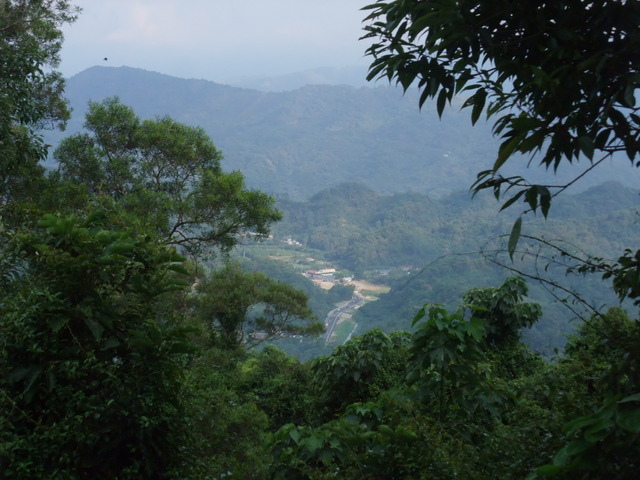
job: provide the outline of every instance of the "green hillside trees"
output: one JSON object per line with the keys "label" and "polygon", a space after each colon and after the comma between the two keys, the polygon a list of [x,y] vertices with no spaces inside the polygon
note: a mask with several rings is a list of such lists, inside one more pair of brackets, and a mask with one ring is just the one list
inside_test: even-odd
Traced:
{"label": "green hillside trees", "polygon": [[61,25],[75,21],[77,9],[66,1],[42,0],[29,1],[23,0],[11,0],[0,3],[0,82],[2,86],[0,97],[0,144],[2,151],[0,158],[0,206],[12,201],[25,201],[38,192],[36,186],[45,170],[37,163],[47,155],[46,147],[37,130],[54,126],[63,127],[69,116],[66,101],[61,97],[65,79],[56,70],[60,59],[59,54],[62,44]]}
{"label": "green hillside trees", "polygon": [[[204,432],[215,432],[219,446],[227,440],[222,432],[233,435],[239,418],[251,427],[247,443],[261,451],[264,425],[256,421],[262,414],[252,402],[243,410],[234,408],[223,395],[221,383],[198,384],[199,364],[193,362],[196,351],[188,301],[194,276],[177,250],[195,255],[214,250],[228,251],[241,238],[261,238],[267,235],[270,223],[281,217],[269,195],[246,189],[240,172],[223,173],[220,164],[221,155],[202,131],[165,118],[145,122],[115,100],[94,105],[87,121],[89,134],[72,137],[60,146],[62,170],[47,177],[39,162],[48,153],[36,130],[63,124],[68,117],[61,75],[55,71],[62,39],[61,24],[75,20],[76,9],[67,1],[47,0],[0,2],[0,333],[0,476],[18,479],[205,478],[228,472],[225,459],[215,462],[200,461],[212,448]],[[218,430],[212,428],[217,419],[206,415],[214,397],[225,407]],[[296,296],[297,306],[306,307],[304,296]]]}
{"label": "green hillside trees", "polygon": [[[385,77],[402,85],[405,90],[416,84],[421,93],[420,105],[433,97],[440,116],[456,94],[467,97],[463,107],[469,108],[473,124],[484,114],[493,120],[493,132],[502,140],[492,168],[480,172],[472,189],[474,193],[487,189],[503,201],[502,210],[519,203],[526,213],[539,212],[547,218],[553,197],[618,153],[626,155],[635,168],[640,147],[640,109],[637,105],[637,93],[640,86],[640,38],[636,33],[640,18],[640,3],[611,0],[552,2],[515,2],[436,0],[380,0],[364,8],[369,11],[366,38],[374,40],[367,53],[373,57],[369,78]],[[637,446],[635,438],[640,430],[639,385],[635,376],[638,338],[637,319],[625,328],[617,352],[625,358],[599,371],[612,382],[598,392],[596,405],[585,403],[581,414],[565,425],[566,442],[549,464],[536,470],[536,475],[577,475],[581,478],[633,478],[637,473]],[[569,271],[598,272],[610,280],[620,300],[630,297],[640,304],[640,250],[631,244],[614,263],[597,258],[572,258],[581,264]],[[562,165],[586,160],[587,166],[571,181],[557,185],[528,182],[522,175],[508,176],[502,172],[524,156],[555,172]],[[514,223],[506,249],[513,260],[521,234],[522,214]],[[600,343],[611,344],[605,329],[598,334]],[[571,258],[571,254],[558,247],[559,256]],[[593,323],[608,317],[597,314]],[[623,392],[619,387],[620,383],[627,385]]]}
{"label": "green hillside trees", "polygon": [[0,283],[0,403],[0,469],[7,478],[38,478],[61,479],[86,478],[163,478],[184,463],[183,453],[187,447],[187,432],[183,427],[182,376],[187,354],[193,352],[179,316],[160,307],[162,297],[185,286],[182,257],[144,236],[115,230],[104,214],[93,214],[83,218],[48,215],[36,224],[2,236]]}
{"label": "green hillside trees", "polygon": [[[406,89],[416,83],[421,92],[420,106],[429,98],[435,98],[440,115],[456,94],[467,97],[465,106],[471,109],[471,119],[474,124],[483,113],[494,120],[494,132],[502,141],[493,168],[479,172],[473,192],[489,189],[499,198],[506,197],[503,210],[519,201],[524,201],[525,213],[540,211],[546,218],[553,197],[618,152],[624,153],[635,167],[640,145],[640,118],[635,100],[640,81],[640,40],[636,34],[640,11],[639,3],[608,0],[589,2],[578,0],[559,3],[432,0],[377,1],[364,8],[369,11],[366,37],[374,42],[367,52],[373,57],[369,78],[386,77],[399,83]],[[532,184],[521,176],[503,176],[503,166],[516,161],[519,155],[525,155],[555,172],[561,164],[588,160],[583,173],[567,183],[559,185]],[[629,249],[616,264],[601,263],[587,266],[613,278],[614,287],[621,297],[640,298],[638,275],[640,263],[635,252]],[[514,225],[508,248],[514,254],[522,223],[521,216]]]}
{"label": "green hillside trees", "polygon": [[168,117],[142,121],[129,107],[120,103],[117,98],[109,98],[100,103],[91,103],[85,124],[86,132],[65,138],[53,154],[59,163],[57,176],[63,183],[57,201],[60,208],[72,198],[81,205],[84,197],[87,206],[98,201],[112,200],[114,206],[130,217],[129,221],[158,236],[167,244],[177,246],[192,255],[201,255],[217,249],[226,252],[236,244],[241,236],[259,239],[268,236],[270,224],[280,218],[280,214],[275,208],[273,198],[259,191],[246,189],[241,172],[223,173],[220,163],[222,156],[202,129],[178,123]]}
{"label": "green hillside trees", "polygon": [[244,270],[237,264],[227,263],[224,267],[214,272],[197,286],[198,297],[194,299],[197,315],[215,344],[237,347],[239,345],[250,347],[266,341],[271,341],[286,336],[320,334],[324,329],[323,323],[319,322],[307,304],[307,295],[286,283],[273,280],[261,272],[251,272]]}
{"label": "green hillside trees", "polygon": [[516,153],[529,154],[541,152],[540,163],[555,170],[561,162],[576,160],[582,156],[597,164],[603,162],[596,152],[607,158],[617,151],[626,152],[632,163],[640,148],[637,132],[640,126],[635,97],[639,83],[640,41],[635,34],[640,15],[638,3],[607,0],[588,2],[574,0],[562,3],[467,1],[440,0],[420,1],[377,1],[366,7],[370,12],[365,37],[374,41],[367,53],[373,57],[369,78],[386,77],[401,84],[405,89],[414,84],[422,91],[421,105],[429,98],[435,98],[441,114],[454,95],[462,94],[468,97],[467,104],[474,124],[484,112],[489,118],[499,115],[494,121],[494,132],[502,137],[502,143],[493,169],[480,173],[476,189],[509,189],[515,199],[524,194],[526,203],[535,211],[539,206],[546,215],[550,192],[541,185],[528,185],[521,177],[503,178],[499,169]]}

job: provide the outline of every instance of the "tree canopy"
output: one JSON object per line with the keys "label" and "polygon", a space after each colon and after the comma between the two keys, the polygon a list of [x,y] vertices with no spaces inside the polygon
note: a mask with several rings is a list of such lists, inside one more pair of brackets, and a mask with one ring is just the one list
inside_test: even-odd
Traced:
{"label": "tree canopy", "polygon": [[[115,98],[91,104],[85,133],[65,139],[56,153],[61,168],[45,181],[36,163],[43,151],[32,131],[41,122],[65,117],[59,92],[28,88],[59,48],[60,22],[71,20],[73,10],[65,1],[0,1],[0,32],[11,61],[25,61],[26,83],[18,77],[2,84],[0,139],[1,174],[28,181],[42,179],[41,201],[29,204],[31,189],[3,190],[2,222],[9,203],[23,202],[27,215],[9,226],[0,223],[0,472],[15,479],[159,479],[244,478],[329,479],[459,478],[472,480],[556,476],[567,478],[637,478],[640,423],[640,373],[639,324],[619,309],[595,315],[579,329],[562,358],[545,364],[521,342],[520,331],[537,321],[541,308],[526,302],[527,288],[523,280],[511,277],[502,286],[470,290],[455,314],[434,303],[422,307],[412,320],[415,331],[387,335],[378,329],[348,341],[329,356],[303,365],[273,347],[251,352],[247,347],[271,336],[317,333],[321,330],[301,291],[231,263],[197,281],[179,250],[197,255],[211,248],[230,250],[242,235],[263,237],[279,215],[270,196],[245,189],[241,173],[223,173],[220,153],[201,130],[164,118],[142,120]],[[378,2],[372,11],[390,5],[388,22],[375,28],[393,28],[393,16],[399,12],[410,20],[391,40],[402,43],[411,25],[464,27],[457,17],[477,16],[491,26],[491,13],[510,12],[476,41],[452,36],[469,45],[453,75],[467,71],[458,91],[471,87],[474,72],[490,71],[471,99],[473,121],[486,107],[501,113],[507,137],[492,175],[542,127],[544,140],[539,149],[553,153],[556,130],[543,130],[563,122],[571,135],[579,135],[582,119],[552,115],[551,91],[535,91],[517,62],[504,61],[512,42],[526,44],[538,31],[520,26],[498,55],[484,56],[503,40],[491,39],[525,15],[549,15],[551,29],[576,24],[550,16],[564,8],[555,4],[519,2],[521,10],[510,5],[438,0],[410,1]],[[613,102],[595,131],[594,145],[606,127],[613,132],[601,150],[606,157],[620,148],[632,153],[636,114],[629,98],[615,96],[616,75],[601,87]],[[624,40],[638,34],[624,27],[635,11],[625,2],[570,2],[562,5],[604,15],[630,14],[608,33],[613,53],[625,62]],[[530,186],[512,178],[496,185],[525,190],[506,202],[507,206],[519,198],[546,213],[551,194],[547,186]],[[550,125],[522,124],[533,130],[522,139],[508,133],[520,125],[511,114],[520,107],[528,121],[550,119]],[[447,78],[435,90],[441,112],[451,98]],[[545,56],[569,51],[531,47],[527,54],[544,65]],[[611,273],[626,288],[635,284],[629,269]],[[589,117],[590,108],[570,95],[575,115]],[[215,341],[192,343],[203,323]],[[434,51],[447,52],[449,38],[434,39]],[[497,87],[503,102],[489,91],[492,78],[506,81]],[[578,139],[581,155],[589,156],[588,141]],[[53,102],[41,111],[39,92]],[[376,214],[375,224],[395,225]],[[20,134],[25,143],[5,144]],[[576,82],[583,95],[590,82]],[[43,43],[26,41],[33,32]],[[22,24],[24,36],[11,33]],[[555,39],[564,42],[574,30]],[[563,151],[560,159],[576,157]],[[558,72],[543,72],[560,80]]]}
{"label": "tree canopy", "polygon": [[185,271],[180,264],[183,259],[175,251],[152,242],[143,235],[111,230],[111,224],[104,214],[95,213],[84,219],[46,215],[36,226],[27,226],[2,236],[0,283],[0,407],[2,422],[0,433],[0,468],[5,476],[12,478],[162,478],[184,461],[179,451],[189,443],[182,427],[182,367],[186,353],[193,352],[177,314],[161,309],[161,300],[172,291],[185,287]]}
{"label": "tree canopy", "polygon": [[[213,249],[228,251],[244,236],[259,239],[268,235],[270,223],[281,217],[270,196],[246,188],[240,172],[224,173],[220,165],[221,155],[201,129],[181,125],[168,118],[143,121],[114,98],[91,106],[86,135],[72,136],[59,146],[61,170],[46,178],[40,162],[48,151],[36,131],[56,125],[63,126],[69,114],[63,95],[63,78],[56,70],[62,38],[61,25],[74,20],[77,10],[64,0],[0,1],[0,216],[0,470],[3,476],[19,479],[128,478],[203,478],[229,471],[217,462],[200,462],[212,447],[207,437],[201,445],[195,430],[211,431],[212,417],[202,418],[204,407],[217,394],[191,384],[186,372],[195,349],[185,306],[192,278],[177,250],[197,254]],[[226,409],[219,429],[232,435],[239,417],[248,426],[263,414],[251,403],[243,414],[221,399]],[[294,295],[299,314],[310,314],[302,294],[274,288],[275,305],[280,307],[282,291]],[[252,429],[262,436],[260,422]],[[274,319],[287,313],[273,310]],[[207,473],[196,473],[206,463]]]}
{"label": "tree canopy", "polygon": [[[259,240],[268,236],[270,224],[280,218],[273,198],[257,190],[250,190],[245,187],[243,175],[238,171],[227,173],[222,171],[221,164],[222,155],[202,129],[181,124],[167,117],[143,121],[128,107],[121,104],[117,98],[109,98],[99,103],[90,102],[85,124],[86,132],[63,139],[53,156],[59,161],[58,177],[72,185],[76,195],[85,196],[89,205],[101,197],[111,199],[117,207],[136,219],[139,225],[160,236],[167,244],[179,246],[191,254],[199,254],[216,249],[228,251],[244,236]],[[69,199],[62,195],[61,200],[66,203]]]}
{"label": "tree canopy", "polygon": [[439,113],[456,94],[462,93],[469,97],[465,106],[471,107],[474,123],[484,111],[489,116],[501,114],[495,123],[495,132],[504,138],[491,174],[491,179],[513,152],[543,152],[541,163],[555,168],[564,158],[570,161],[582,155],[592,159],[596,150],[611,154],[617,151],[625,151],[633,162],[640,145],[637,133],[639,127],[635,95],[639,85],[640,41],[637,34],[640,6],[635,2],[574,0],[567,2],[510,2],[435,0],[397,0],[391,2],[381,1],[364,8],[371,10],[366,38],[376,39],[367,52],[373,56],[369,77],[385,76],[397,80],[406,89],[415,82],[422,92],[421,105],[428,97],[437,98]]}
{"label": "tree canopy", "polygon": [[[486,0],[406,0],[382,1],[364,7],[369,12],[365,38],[374,40],[367,53],[373,57],[368,78],[386,77],[401,84],[405,90],[415,84],[421,91],[420,106],[429,98],[436,98],[438,113],[442,113],[456,94],[467,97],[463,107],[471,108],[471,120],[475,123],[483,113],[494,118],[494,132],[502,141],[493,167],[479,172],[473,191],[491,189],[497,197],[507,196],[503,209],[523,199],[527,211],[540,211],[546,217],[553,197],[572,183],[561,185],[532,184],[520,176],[503,177],[501,168],[518,154],[529,155],[547,168],[556,169],[563,162],[576,162],[581,158],[589,160],[586,169],[574,181],[618,152],[624,152],[635,167],[640,145],[640,124],[636,96],[640,81],[640,38],[636,30],[640,21],[640,3],[613,0],[553,2],[497,2]],[[621,269],[600,263],[597,268],[625,281],[616,287],[620,296],[639,297],[638,260],[629,251],[619,262]],[[520,216],[512,228],[509,250],[513,255],[523,222]]]}
{"label": "tree canopy", "polygon": [[[636,98],[640,82],[640,3],[614,0],[593,0],[496,2],[487,0],[381,0],[364,8],[370,12],[365,37],[374,41],[367,53],[373,57],[368,78],[386,77],[401,84],[405,90],[416,84],[421,93],[420,104],[434,97],[440,116],[456,95],[466,96],[463,106],[471,109],[471,121],[475,124],[483,113],[493,121],[493,132],[502,139],[493,167],[479,172],[472,192],[490,189],[498,199],[505,197],[502,210],[523,200],[525,213],[540,211],[546,218],[553,197],[616,153],[625,153],[633,166],[640,167],[640,118]],[[623,360],[607,367],[597,387],[598,401],[583,410],[583,415],[565,424],[565,441],[548,465],[539,468],[529,477],[578,474],[583,478],[632,478],[637,470],[637,443],[634,436],[640,428],[638,384],[630,372],[637,370],[637,319],[623,332],[635,339],[619,343]],[[640,304],[640,250],[627,249],[615,263],[589,257],[572,270],[604,273],[620,298],[630,297]],[[533,184],[521,176],[503,176],[504,166],[522,154],[554,171],[562,164],[587,159],[587,167],[573,180],[563,185]],[[501,325],[504,332],[535,319],[537,312],[528,308],[521,312],[490,300],[493,294],[501,291],[513,300],[521,296],[516,289],[502,287],[495,291],[474,291],[466,299],[488,309],[495,328]],[[522,215],[512,228],[507,247],[512,259],[521,233]],[[598,314],[590,322],[607,321],[621,316]],[[611,344],[606,330],[598,335],[600,341]],[[501,318],[504,312],[511,318],[507,324]],[[561,257],[572,257],[559,247]]]}
{"label": "tree canopy", "polygon": [[0,144],[2,151],[0,158],[0,206],[12,200],[23,200],[33,195],[33,181],[43,175],[43,169],[37,163],[46,156],[46,147],[36,130],[56,126],[63,127],[69,116],[66,102],[62,96],[64,78],[56,71],[63,37],[60,26],[74,21],[79,10],[69,2],[56,0],[8,0],[0,3],[0,81],[2,88],[0,95]]}
{"label": "tree canopy", "polygon": [[197,289],[199,295],[195,302],[197,313],[216,342],[230,346],[242,344],[250,347],[267,340],[271,340],[290,335],[299,335],[320,334],[324,329],[323,324],[317,320],[312,310],[308,307],[306,294],[288,284],[273,280],[261,272],[250,272],[233,263],[227,263],[223,268],[212,273],[210,277],[198,284]]}

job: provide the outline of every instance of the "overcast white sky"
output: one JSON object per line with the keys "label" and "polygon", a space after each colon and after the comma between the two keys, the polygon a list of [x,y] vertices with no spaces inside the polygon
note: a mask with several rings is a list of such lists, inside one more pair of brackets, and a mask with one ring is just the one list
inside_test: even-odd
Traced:
{"label": "overcast white sky", "polygon": [[120,66],[126,65],[181,77],[222,81],[244,77],[273,76],[326,66],[341,67],[369,64],[364,54],[367,45],[357,39],[362,35],[362,20],[366,14],[359,9],[374,0],[75,0],[83,11],[76,23],[65,28],[65,39],[60,70],[68,77],[94,65]]}

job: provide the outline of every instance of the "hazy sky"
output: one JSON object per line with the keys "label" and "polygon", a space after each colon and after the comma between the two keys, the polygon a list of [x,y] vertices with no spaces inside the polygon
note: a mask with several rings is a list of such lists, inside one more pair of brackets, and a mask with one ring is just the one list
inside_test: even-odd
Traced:
{"label": "hazy sky", "polygon": [[374,0],[75,0],[83,11],[76,23],[66,27],[61,69],[65,76],[70,76],[94,65],[120,66],[124,65],[146,69],[181,77],[222,81],[242,77],[278,75],[326,66],[342,67],[368,64],[364,54],[367,45],[358,39],[362,34],[362,21],[366,14],[359,9]]}

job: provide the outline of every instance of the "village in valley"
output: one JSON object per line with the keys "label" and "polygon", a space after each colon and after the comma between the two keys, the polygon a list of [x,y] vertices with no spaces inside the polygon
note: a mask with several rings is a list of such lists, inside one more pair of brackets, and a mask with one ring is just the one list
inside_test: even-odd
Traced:
{"label": "village in valley", "polygon": [[[374,284],[364,280],[357,280],[350,273],[337,269],[328,262],[309,256],[293,261],[298,267],[306,266],[300,273],[310,280],[317,286],[325,290],[329,290],[336,285],[354,286],[353,297],[349,301],[341,302],[327,316],[325,320],[325,332],[324,336],[326,344],[335,343],[344,343],[354,334],[358,326],[352,319],[354,311],[366,303],[378,299],[379,294],[389,292],[389,286]],[[279,242],[297,250],[305,248],[303,244],[289,236]],[[274,259],[285,261],[285,256],[270,256]],[[343,333],[339,334],[337,330],[340,325]],[[306,268],[313,265],[317,268]],[[289,261],[293,260],[289,257]]]}

